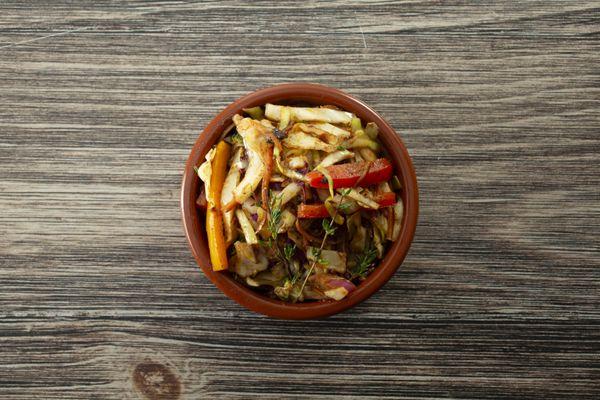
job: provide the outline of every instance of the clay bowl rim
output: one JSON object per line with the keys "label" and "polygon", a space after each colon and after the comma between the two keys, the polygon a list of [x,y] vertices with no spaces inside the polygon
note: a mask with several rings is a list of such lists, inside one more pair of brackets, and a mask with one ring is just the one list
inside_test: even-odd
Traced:
{"label": "clay bowl rim", "polygon": [[[392,276],[402,263],[408,252],[414,236],[418,217],[418,189],[415,171],[410,156],[400,137],[390,125],[373,109],[361,101],[340,90],[320,84],[306,83],[289,83],[259,89],[236,100],[219,113],[206,127],[198,137],[190,153],[184,169],[181,190],[181,208],[184,230],[194,258],[206,276],[228,297],[250,310],[272,317],[284,319],[311,319],[320,318],[336,314],[355,306],[368,298],[380,289]],[[204,229],[204,223],[200,221],[199,214],[195,204],[198,193],[200,181],[193,168],[203,161],[207,152],[230,124],[233,116],[244,108],[262,105],[268,102],[274,103],[289,102],[305,102],[313,104],[332,104],[357,115],[364,122],[374,122],[379,126],[381,140],[390,155],[395,171],[403,186],[404,215],[400,236],[389,248],[383,260],[357,288],[345,298],[339,301],[323,301],[292,304],[269,298],[239,283],[228,273],[212,271]]]}

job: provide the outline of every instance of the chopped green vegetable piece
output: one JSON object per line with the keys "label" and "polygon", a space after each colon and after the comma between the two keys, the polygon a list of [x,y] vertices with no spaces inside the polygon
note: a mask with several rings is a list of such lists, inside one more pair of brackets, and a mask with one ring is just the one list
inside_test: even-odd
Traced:
{"label": "chopped green vegetable piece", "polygon": [[292,117],[291,107],[282,107],[281,111],[280,116],[281,117],[279,122],[278,129],[282,131],[287,128],[287,127],[291,121]]}
{"label": "chopped green vegetable piece", "polygon": [[395,174],[391,179],[391,185],[394,190],[400,190],[402,189],[402,185],[399,179]]}
{"label": "chopped green vegetable piece", "polygon": [[379,152],[380,146],[378,142],[370,138],[360,130],[361,134],[357,134],[356,138],[350,142],[348,148],[357,148],[366,147],[370,149],[375,152]]}
{"label": "chopped green vegetable piece", "polygon": [[256,106],[256,107],[249,108],[245,108],[242,110],[252,118],[256,120],[260,120],[264,118],[264,114],[263,110],[260,106]]}
{"label": "chopped green vegetable piece", "polygon": [[356,131],[362,130],[362,125],[361,120],[357,117],[355,115],[352,119],[350,124],[352,132],[358,132]]}
{"label": "chopped green vegetable piece", "polygon": [[377,138],[379,131],[378,127],[375,123],[371,122],[370,122],[366,124],[364,131],[370,139],[374,139]]}

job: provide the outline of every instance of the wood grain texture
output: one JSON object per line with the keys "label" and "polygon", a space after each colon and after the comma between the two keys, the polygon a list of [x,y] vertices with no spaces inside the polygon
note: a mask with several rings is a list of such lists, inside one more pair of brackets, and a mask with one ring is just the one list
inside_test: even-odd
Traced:
{"label": "wood grain texture", "polygon": [[[493,398],[591,399],[600,397],[600,34],[600,1],[530,1],[458,2],[419,1],[313,2],[28,2],[4,0],[0,5],[0,391],[1,399],[176,398],[474,399]],[[226,104],[253,89],[288,81],[316,81],[348,91],[379,110],[401,134],[414,159],[420,185],[421,213],[414,244],[402,268],[378,294],[355,309],[327,320],[304,322],[273,321],[250,313],[228,300],[200,273],[187,247],[180,222],[178,194],[183,163],[200,129]]]}

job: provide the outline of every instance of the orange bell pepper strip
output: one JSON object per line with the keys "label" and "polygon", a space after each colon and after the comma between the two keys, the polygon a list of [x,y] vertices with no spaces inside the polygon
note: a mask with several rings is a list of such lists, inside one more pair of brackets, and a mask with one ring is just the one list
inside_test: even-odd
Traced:
{"label": "orange bell pepper strip", "polygon": [[[298,208],[297,217],[303,219],[322,218],[326,218],[331,217],[325,205],[321,203],[316,204],[299,204]],[[374,200],[378,203],[380,208],[393,206],[396,202],[396,195],[392,192],[388,192],[375,196]]]}
{"label": "orange bell pepper strip", "polygon": [[[393,168],[389,160],[381,158],[371,162],[366,175],[365,172],[368,162],[359,162],[333,165],[326,168],[332,180],[334,188],[347,188],[356,186],[363,187],[387,181],[391,178]],[[328,182],[324,175],[318,171],[311,171],[305,176],[308,178],[310,186],[317,188],[328,188]]]}
{"label": "orange bell pepper strip", "polygon": [[231,148],[228,143],[221,141],[216,148],[214,157],[212,161],[212,171],[210,181],[210,190],[206,194],[208,206],[206,217],[206,227],[211,263],[214,271],[220,271],[228,269],[227,249],[223,229],[223,222],[220,203],[221,203],[221,194],[226,174],[228,160],[229,160]]}
{"label": "orange bell pepper strip", "polygon": [[206,216],[206,226],[209,248],[211,263],[214,271],[228,270],[228,261],[226,251],[226,245],[223,230],[223,220],[221,211],[213,208],[208,210]]}
{"label": "orange bell pepper strip", "polygon": [[227,170],[227,163],[230,157],[231,147],[227,142],[222,141],[217,144],[215,151],[215,154],[212,161],[210,183],[210,191],[206,193],[209,208],[216,208],[220,209],[221,198],[221,194]]}

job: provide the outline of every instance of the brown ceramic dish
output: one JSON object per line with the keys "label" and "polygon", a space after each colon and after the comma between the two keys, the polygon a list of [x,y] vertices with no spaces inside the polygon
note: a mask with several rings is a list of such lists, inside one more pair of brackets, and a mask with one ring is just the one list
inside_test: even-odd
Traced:
{"label": "brown ceramic dish", "polygon": [[[307,319],[323,317],[335,314],[352,307],[371,296],[385,284],[395,272],[405,258],[413,238],[416,226],[418,213],[418,191],[415,173],[409,154],[399,136],[385,120],[367,105],[345,93],[333,88],[316,84],[298,83],[279,85],[255,91],[233,102],[214,118],[199,136],[192,149],[184,170],[181,194],[181,206],[184,229],[192,252],[198,264],[209,279],[229,297],[248,309],[273,317],[288,319]],[[355,290],[342,300],[321,301],[292,304],[266,297],[239,283],[227,272],[214,272],[211,267],[203,219],[199,215],[195,203],[199,193],[201,183],[194,170],[204,159],[206,154],[223,132],[232,122],[232,117],[246,108],[266,104],[307,103],[313,105],[332,104],[346,111],[354,113],[363,121],[376,123],[379,128],[381,141],[388,151],[395,170],[403,186],[402,197],[405,210],[399,239],[390,246],[383,260]]]}

